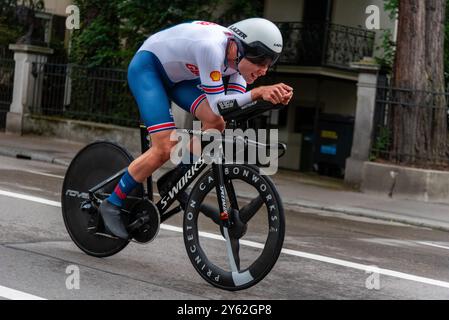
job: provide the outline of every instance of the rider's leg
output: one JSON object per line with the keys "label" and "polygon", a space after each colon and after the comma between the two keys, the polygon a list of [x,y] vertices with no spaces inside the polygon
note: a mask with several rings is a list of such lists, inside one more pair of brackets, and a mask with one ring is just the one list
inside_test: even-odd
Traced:
{"label": "rider's leg", "polygon": [[159,168],[169,159],[171,150],[176,142],[170,141],[170,135],[173,130],[157,132],[151,135],[152,147],[146,152],[131,163],[127,171],[109,198],[101,204],[100,211],[105,222],[106,227],[115,235],[124,239],[128,239],[128,234],[125,227],[122,222],[120,216],[120,208],[127,196],[139,183],[143,183],[153,172]]}
{"label": "rider's leg", "polygon": [[107,200],[114,205],[121,207],[128,194],[139,184],[143,183],[153,172],[159,168],[169,159],[171,150],[175,146],[176,142],[170,140],[170,136],[173,130],[169,130],[151,134],[152,147],[147,151],[132,162],[111,195]]}
{"label": "rider's leg", "polygon": [[210,129],[215,129],[221,132],[225,131],[225,122],[222,116],[215,114],[212,110],[207,100],[204,100],[196,109],[195,115],[202,123],[202,130],[204,131]]}
{"label": "rider's leg", "polygon": [[[224,132],[226,124],[222,117],[214,113],[210,107],[208,101],[204,100],[198,107],[195,113],[196,118],[200,120],[202,124],[202,132],[210,129],[214,129],[220,132]],[[198,147],[199,145],[201,148],[201,141],[198,141],[198,137],[193,136],[191,145]],[[200,154],[201,151],[198,153],[198,148],[193,148],[195,154]]]}
{"label": "rider's leg", "polygon": [[[170,96],[175,102],[179,106],[186,111],[190,112],[202,122],[202,130],[212,129],[216,129],[222,132],[225,127],[225,123],[222,117],[215,115],[210,108],[206,96],[202,91],[198,89],[199,82],[197,81],[185,81],[178,84],[169,92]],[[190,168],[192,163],[195,163],[201,155],[201,141],[194,135],[188,148],[188,150],[184,150],[181,161],[174,170],[168,172],[159,179],[157,183],[159,192],[164,194],[173,188],[177,182]],[[182,199],[183,194],[180,195]]]}
{"label": "rider's leg", "polygon": [[[187,112],[189,112],[202,122],[202,130],[213,129],[219,130],[221,133],[225,128],[225,123],[222,117],[215,114],[209,105],[206,94],[201,89],[201,83],[199,79],[184,81],[175,85],[168,93],[175,103]],[[198,158],[201,154],[201,142],[194,135],[190,148],[191,152]]]}
{"label": "rider's leg", "polygon": [[131,164],[128,169],[131,175],[140,183],[142,183],[159,168],[167,161],[169,160],[172,148],[176,145],[177,141],[171,141],[170,136],[174,130],[169,130],[156,133],[151,135],[151,140],[152,144],[150,149],[135,160]]}
{"label": "rider's leg", "polygon": [[[189,80],[178,83],[171,88],[168,92],[171,99],[179,106],[187,112],[192,114],[202,122],[202,130],[212,129],[216,129],[222,132],[225,128],[225,123],[222,117],[215,114],[210,107],[207,99],[207,95],[201,89],[202,85],[199,79]],[[198,158],[201,154],[201,143],[197,139],[193,139],[194,143],[192,143],[190,149],[193,154]]]}
{"label": "rider's leg", "polygon": [[170,108],[170,102],[166,92],[167,88],[170,84],[157,57],[150,52],[142,51],[136,54],[131,63],[128,70],[128,84],[137,102],[142,120],[147,127],[152,139],[152,148],[132,163],[122,178],[112,195],[101,204],[99,210],[104,221],[106,229],[115,235],[121,238],[128,239],[128,233],[121,219],[121,206],[126,198],[127,194],[131,192],[133,188],[142,182],[166,161],[169,157],[172,144],[169,138],[172,131],[176,128]]}

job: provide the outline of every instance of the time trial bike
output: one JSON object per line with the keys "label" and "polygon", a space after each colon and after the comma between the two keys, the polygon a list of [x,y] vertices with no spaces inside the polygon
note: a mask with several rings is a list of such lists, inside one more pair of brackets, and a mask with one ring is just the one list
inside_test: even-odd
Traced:
{"label": "time trial bike", "polygon": [[[183,212],[183,235],[186,251],[194,268],[204,280],[216,287],[232,291],[246,289],[261,281],[271,270],[278,259],[283,245],[285,230],[285,219],[281,197],[269,176],[263,174],[263,168],[254,164],[228,162],[221,153],[222,161],[207,163],[204,157],[200,157],[181,178],[173,179],[170,171],[157,181],[158,201],[154,199],[152,177],[137,187],[127,198],[122,209],[122,218],[130,235],[130,240],[119,239],[107,233],[98,209],[102,201],[108,197],[133,159],[126,149],[113,142],[99,141],[87,145],[75,156],[68,169],[63,183],[62,198],[62,214],[66,228],[73,242],[86,254],[97,257],[107,257],[122,251],[130,242],[149,243],[157,236],[161,223],[178,213]],[[257,104],[244,106],[222,106],[222,114],[230,128],[248,128],[248,121],[279,107],[271,104]],[[286,145],[277,142],[267,144],[244,138],[245,147],[255,145],[259,148],[276,148],[282,157],[286,150]],[[151,145],[145,127],[141,127],[141,138],[142,152],[146,152]],[[236,136],[231,143],[237,144]]]}

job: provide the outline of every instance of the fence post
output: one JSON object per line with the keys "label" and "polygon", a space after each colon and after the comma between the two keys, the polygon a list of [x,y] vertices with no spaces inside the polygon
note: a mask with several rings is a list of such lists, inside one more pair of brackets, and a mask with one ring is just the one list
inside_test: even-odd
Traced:
{"label": "fence post", "polygon": [[363,165],[369,158],[372,141],[374,126],[374,118],[376,101],[377,83],[380,68],[372,58],[364,58],[362,61],[351,64],[351,68],[359,72],[357,87],[357,101],[355,121],[353,143],[351,151],[351,155],[346,161],[345,178],[345,182],[352,186],[359,187],[362,182]]}
{"label": "fence post", "polygon": [[[7,114],[6,123],[6,133],[22,134],[23,122],[24,115],[28,113],[33,95],[33,89],[36,81],[32,74],[32,66],[33,62],[40,62],[45,63],[48,55],[52,54],[53,50],[49,48],[23,44],[11,44],[8,48],[14,52],[15,68],[13,92],[13,98],[10,110]],[[39,102],[41,97],[35,97]],[[40,95],[41,91],[34,94]]]}

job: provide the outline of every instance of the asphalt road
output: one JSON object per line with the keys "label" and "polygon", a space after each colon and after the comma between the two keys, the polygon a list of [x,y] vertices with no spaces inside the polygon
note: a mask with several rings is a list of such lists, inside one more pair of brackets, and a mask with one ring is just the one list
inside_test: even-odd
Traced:
{"label": "asphalt road", "polygon": [[[449,233],[368,219],[317,212],[286,212],[287,225],[284,250],[272,271],[262,282],[247,290],[236,292],[226,292],[210,286],[196,272],[187,257],[181,232],[182,222],[181,217],[174,217],[163,225],[157,239],[146,245],[132,243],[115,256],[103,259],[87,256],[72,243],[63,223],[60,205],[60,191],[66,167],[39,162],[0,157],[0,299],[19,299],[32,298],[55,299],[220,299],[238,300],[258,299],[449,299]],[[79,274],[79,287],[73,282],[75,274]],[[219,247],[219,241],[210,240],[213,246]]]}

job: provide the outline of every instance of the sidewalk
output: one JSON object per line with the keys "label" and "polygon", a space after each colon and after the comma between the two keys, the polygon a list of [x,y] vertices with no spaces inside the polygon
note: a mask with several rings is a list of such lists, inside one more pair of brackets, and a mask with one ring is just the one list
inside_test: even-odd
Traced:
{"label": "sidewalk", "polygon": [[[289,171],[282,170],[277,174],[271,177],[274,181],[283,200],[284,206],[288,209],[295,211],[306,211],[303,209],[310,209],[333,213],[372,218],[449,231],[449,205],[420,202],[409,200],[401,200],[357,192],[345,187],[341,180]],[[77,152],[83,148],[85,144],[33,135],[25,136],[8,135],[0,132],[0,155],[41,161],[68,166]],[[162,173],[158,173],[154,176],[156,180]],[[137,152],[131,152],[135,157]]]}

